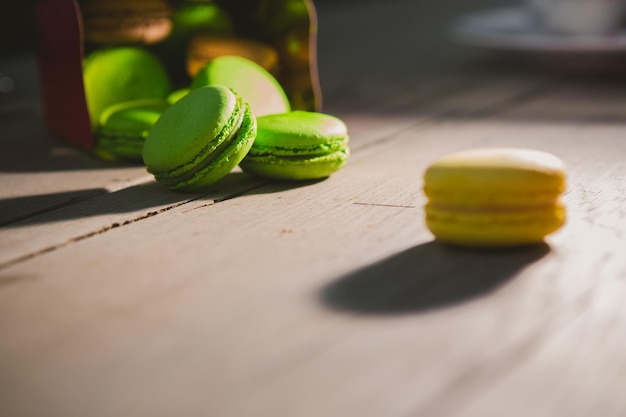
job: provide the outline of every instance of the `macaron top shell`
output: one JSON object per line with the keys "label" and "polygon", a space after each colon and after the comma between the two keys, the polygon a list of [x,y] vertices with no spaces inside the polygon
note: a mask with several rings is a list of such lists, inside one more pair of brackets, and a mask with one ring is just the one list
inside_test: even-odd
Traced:
{"label": "macaron top shell", "polygon": [[347,146],[348,134],[346,125],[336,117],[321,113],[301,111],[293,111],[288,113],[268,115],[257,118],[258,130],[252,152],[259,153],[270,152],[275,155],[286,155],[303,154],[307,155],[326,154],[342,150]]}
{"label": "macaron top shell", "polygon": [[429,166],[424,175],[424,191],[429,198],[439,204],[467,206],[482,205],[534,205],[550,203],[564,191],[566,174],[563,162],[557,157],[549,153],[531,149],[513,148],[484,148],[463,151],[445,156]]}
{"label": "macaron top shell", "polygon": [[249,104],[255,116],[288,112],[291,108],[286,94],[276,79],[266,70],[254,62],[245,58],[237,56],[221,56],[211,61],[196,74],[192,81],[191,88],[193,89],[208,85],[223,85],[233,89]]}
{"label": "macaron top shell", "polygon": [[218,148],[224,141],[228,140],[241,123],[245,109],[241,100],[228,88],[221,86],[199,88],[192,91],[175,104],[165,110],[150,132],[143,149],[143,158],[149,172],[153,173],[157,178],[174,178],[190,170]]}
{"label": "macaron top shell", "polygon": [[89,55],[85,61],[83,73],[86,97],[92,125],[97,126],[103,111],[112,105],[122,102],[139,99],[164,99],[168,95],[170,87],[169,77],[157,58],[147,51],[136,47],[122,47],[118,48],[106,48],[98,50]]}

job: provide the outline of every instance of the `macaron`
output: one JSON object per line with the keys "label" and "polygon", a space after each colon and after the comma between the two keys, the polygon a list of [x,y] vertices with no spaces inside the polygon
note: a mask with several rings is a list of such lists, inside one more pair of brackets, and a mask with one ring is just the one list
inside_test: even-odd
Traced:
{"label": "macaron", "polygon": [[83,76],[86,98],[92,126],[97,128],[102,112],[114,104],[139,99],[165,99],[170,91],[170,83],[168,75],[158,59],[151,53],[141,47],[116,47],[112,48],[102,48],[90,54],[85,60],[83,70]]}
{"label": "macaron", "polygon": [[279,66],[279,61],[278,54],[274,48],[268,44],[257,40],[233,36],[218,35],[203,33],[199,33],[192,37],[189,43],[187,51],[187,70],[190,77],[194,77],[199,70],[214,59],[223,56],[240,56],[252,61],[263,68],[267,71],[275,74],[278,70]]}
{"label": "macaron", "polygon": [[152,44],[163,40],[170,32],[172,28],[171,16],[172,10],[167,1],[163,0],[83,0],[81,4],[81,12],[84,24],[84,32],[86,41],[101,44],[122,44],[135,43]]}
{"label": "macaron", "polygon": [[159,182],[172,189],[183,191],[197,191],[220,180],[239,164],[251,147],[256,134],[256,121],[249,107],[240,96],[224,86],[208,86],[194,90],[165,110],[150,131],[143,147],[143,160],[148,170]]}
{"label": "macaron", "polygon": [[211,61],[199,71],[193,79],[191,85],[192,89],[208,85],[224,85],[239,93],[250,106],[255,116],[260,116],[277,113],[284,113],[290,111],[291,107],[285,92],[277,80],[266,70],[254,62],[239,56],[222,56]]}
{"label": "macaron", "polygon": [[170,38],[183,39],[186,41],[194,34],[199,32],[213,34],[230,35],[233,31],[233,24],[230,15],[223,10],[218,4],[210,2],[183,2],[175,11],[172,16],[172,20],[174,27]]}
{"label": "macaron", "polygon": [[250,175],[271,179],[286,180],[307,180],[327,177],[341,168],[349,158],[349,137],[346,125],[340,119],[327,114],[303,111],[294,111],[289,113],[266,115],[257,118],[257,136],[253,145],[248,154],[240,164],[241,168]]}
{"label": "macaron", "polygon": [[424,173],[424,191],[428,199],[425,209],[427,227],[439,241],[456,245],[474,247],[503,247],[530,244],[542,242],[546,236],[556,231],[565,223],[566,209],[561,200],[561,194],[565,191],[566,174],[563,162],[557,156],[537,150],[518,148],[485,148],[462,151],[445,156],[431,164]]}
{"label": "macaron", "polygon": [[120,103],[112,106],[102,113],[99,128],[96,134],[99,151],[107,153],[115,157],[127,159],[141,159],[143,146],[149,131],[169,104],[166,100],[158,99],[144,99]]}

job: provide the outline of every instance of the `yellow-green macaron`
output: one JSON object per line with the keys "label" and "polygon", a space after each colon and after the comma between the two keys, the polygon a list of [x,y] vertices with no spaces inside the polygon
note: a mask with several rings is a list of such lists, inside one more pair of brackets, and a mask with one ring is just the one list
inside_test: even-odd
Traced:
{"label": "yellow-green macaron", "polygon": [[308,180],[324,178],[339,170],[347,161],[350,155],[348,130],[344,122],[333,116],[323,113],[300,111],[294,111],[286,113],[265,115],[257,118],[257,136],[249,152],[241,162],[240,167],[248,174],[264,178],[279,180]]}
{"label": "yellow-green macaron", "polygon": [[502,247],[522,245],[542,242],[546,236],[560,228],[565,223],[566,211],[560,197],[565,189],[566,174],[563,162],[552,154],[537,150],[517,148],[483,148],[463,151],[445,156],[431,164],[424,173],[424,191],[428,199],[425,209],[427,228],[441,241],[452,244],[475,247]]}

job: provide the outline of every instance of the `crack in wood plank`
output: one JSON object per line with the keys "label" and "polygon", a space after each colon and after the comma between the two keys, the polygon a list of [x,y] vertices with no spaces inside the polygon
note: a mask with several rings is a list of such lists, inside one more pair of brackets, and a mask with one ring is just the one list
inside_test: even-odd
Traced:
{"label": "crack in wood plank", "polygon": [[[96,236],[116,228],[128,225],[157,215],[201,199],[202,195],[153,211],[151,211],[140,216],[129,219],[119,222],[115,222],[88,233],[80,235],[57,244],[51,245],[36,251],[28,253],[19,257],[0,263],[0,270],[4,269],[19,263],[30,260],[34,258],[62,248],[74,243]],[[190,211],[210,206],[220,202],[226,201],[267,185],[268,181],[262,181],[232,192],[218,198],[211,200],[207,203],[190,209]],[[4,283],[11,283],[17,281],[14,279],[10,279],[5,282],[0,279],[0,286]],[[86,198],[81,200],[82,202],[90,198]],[[66,203],[63,207],[70,205]]]}
{"label": "crack in wood plank", "polygon": [[[99,235],[113,229],[131,224],[155,216],[159,214],[192,202],[198,198],[194,198],[171,205],[158,210],[148,212],[140,216],[120,222],[115,222],[96,230],[72,238],[60,243],[49,246],[33,252],[28,253],[19,257],[0,263],[0,270],[7,268],[14,265],[60,249],[74,243]],[[0,284],[2,284],[3,280],[0,280]]]}
{"label": "crack in wood plank", "polygon": [[389,204],[377,203],[357,202],[352,203],[356,205],[373,206],[380,207],[401,208],[416,208],[416,206],[412,205],[399,205]]}

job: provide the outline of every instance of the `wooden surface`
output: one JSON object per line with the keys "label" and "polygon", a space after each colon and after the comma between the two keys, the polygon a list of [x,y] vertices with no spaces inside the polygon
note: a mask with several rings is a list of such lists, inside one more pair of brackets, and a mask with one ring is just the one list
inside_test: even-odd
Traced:
{"label": "wooden surface", "polygon": [[[61,144],[44,132],[33,87],[22,87],[16,100],[0,108],[0,416],[299,416],[401,416],[626,416],[626,163],[626,85],[621,76],[568,77],[528,64],[529,57],[508,57],[451,44],[445,36],[451,17],[499,2],[469,1],[454,5],[408,1],[318,2],[320,68],[326,111],[344,119],[350,129],[352,157],[345,168],[326,180],[296,185],[259,181],[237,171],[202,194],[174,194],[153,181],[142,166],[108,164]],[[492,145],[530,147],[556,153],[568,164],[568,225],[537,247],[502,252],[476,252],[449,248],[435,242],[423,224],[421,174],[430,161],[455,150]],[[3,61],[19,82],[36,79],[33,57],[27,54]]]}

